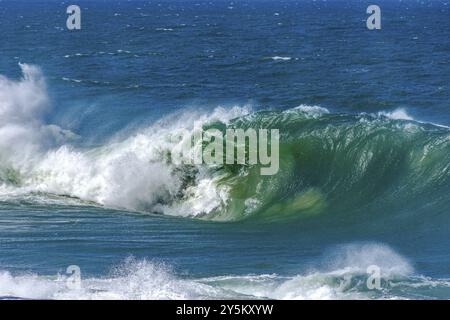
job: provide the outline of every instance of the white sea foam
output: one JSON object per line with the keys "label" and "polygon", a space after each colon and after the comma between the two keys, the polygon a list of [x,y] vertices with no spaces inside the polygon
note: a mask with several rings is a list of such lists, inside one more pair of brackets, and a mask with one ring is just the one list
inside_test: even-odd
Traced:
{"label": "white sea foam", "polygon": [[0,77],[0,137],[0,197],[2,198],[32,193],[40,193],[67,196],[97,203],[109,207],[130,210],[160,212],[177,215],[202,215],[210,212],[226,201],[226,192],[217,188],[213,182],[213,177],[207,175],[204,168],[198,167],[198,181],[186,190],[187,199],[180,205],[175,199],[180,189],[182,173],[177,172],[176,167],[166,159],[167,153],[182,143],[173,138],[188,130],[194,130],[206,123],[219,120],[225,123],[232,119],[249,113],[248,107],[216,108],[211,114],[191,110],[175,115],[169,116],[146,128],[132,132],[127,131],[116,135],[110,142],[101,147],[87,150],[74,148],[69,142],[77,136],[54,125],[46,125],[43,120],[49,106],[44,80],[38,68],[22,64],[23,79],[15,81]]}
{"label": "white sea foam", "polygon": [[433,122],[430,122],[418,120],[411,116],[406,109],[402,108],[399,108],[392,111],[384,111],[378,112],[378,116],[383,116],[393,120],[401,120],[414,121],[421,124],[430,124],[438,127],[450,129],[450,127]]}
{"label": "white sea foam", "polygon": [[388,118],[395,120],[414,120],[413,117],[410,116],[405,109],[401,108],[388,112],[386,111],[379,112],[378,115],[387,117]]}
{"label": "white sea foam", "polygon": [[317,106],[306,105],[302,104],[294,108],[286,110],[285,112],[288,113],[295,112],[299,112],[303,113],[306,117],[316,119],[322,116],[330,113],[329,110],[323,107]]}
{"label": "white sea foam", "polygon": [[[67,277],[63,274],[52,277],[30,274],[14,275],[6,271],[0,271],[0,297],[12,297],[42,299],[212,299],[247,298],[274,299],[360,299],[377,298],[381,299],[410,298],[409,294],[417,294],[418,290],[423,290],[424,295],[433,295],[433,289],[438,293],[450,289],[450,282],[445,279],[433,279],[414,275],[413,270],[405,259],[386,245],[373,243],[369,244],[355,244],[338,247],[324,256],[324,260],[332,260],[336,269],[315,270],[294,276],[283,276],[275,274],[247,275],[228,275],[204,278],[180,277],[168,265],[143,260],[127,259],[125,263],[113,269],[108,276],[98,278],[81,276],[81,288],[67,287]],[[377,290],[369,290],[366,286],[366,268],[374,263],[381,267],[384,287],[390,280],[390,286]],[[341,257],[337,263],[336,257]]]}
{"label": "white sea foam", "polygon": [[13,275],[8,272],[0,272],[0,297],[12,297],[38,299],[63,299],[104,300],[114,299],[127,300],[161,300],[184,299],[200,299],[220,295],[220,290],[204,284],[178,278],[166,266],[145,261],[136,261],[130,260],[112,272],[108,277],[96,278],[82,278],[81,284],[79,288],[67,285],[68,277],[63,274],[55,277],[44,277],[36,275]]}
{"label": "white sea foam", "polygon": [[342,245],[334,249],[326,254],[327,259],[327,268],[330,270],[336,270],[349,271],[357,273],[362,273],[366,272],[368,267],[374,265],[378,266],[382,272],[382,276],[388,277],[400,275],[406,276],[412,274],[414,270],[408,261],[388,246],[375,243],[369,243],[365,244],[354,244]]}
{"label": "white sea foam", "polygon": [[19,64],[22,70],[23,76],[19,81],[10,80],[0,75],[0,157],[2,165],[12,162],[25,166],[30,163],[32,158],[39,152],[49,147],[62,142],[68,138],[75,137],[69,131],[63,130],[57,126],[44,124],[43,118],[48,111],[48,100],[44,79],[38,67],[25,64]]}
{"label": "white sea foam", "polygon": [[288,61],[292,59],[291,57],[278,56],[275,56],[271,57],[272,60],[277,61]]}
{"label": "white sea foam", "polygon": [[386,281],[397,279],[405,280],[408,285],[412,284],[409,281],[413,275],[413,269],[406,259],[384,244],[371,243],[363,244],[356,243],[336,247],[324,254],[322,266],[318,269],[313,269],[306,273],[291,277],[282,277],[275,275],[269,275],[238,277],[219,277],[208,279],[207,283],[211,283],[240,294],[248,295],[260,298],[279,299],[283,300],[292,299],[366,299],[370,297],[377,297],[382,298],[382,291],[372,292],[366,287],[366,281],[369,275],[367,271],[368,267],[376,265],[380,268],[380,276]]}

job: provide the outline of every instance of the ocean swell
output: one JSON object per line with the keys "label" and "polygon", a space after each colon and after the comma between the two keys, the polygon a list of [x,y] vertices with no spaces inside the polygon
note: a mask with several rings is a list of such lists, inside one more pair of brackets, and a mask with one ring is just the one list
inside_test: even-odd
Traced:
{"label": "ocean swell", "polygon": [[[116,137],[102,146],[86,149],[76,147],[72,142],[77,137],[74,133],[44,122],[44,115],[50,111],[44,78],[37,67],[21,64],[23,78],[17,81],[0,77],[0,201],[10,201],[25,198],[43,202],[51,196],[75,199],[92,204],[125,210],[193,217],[223,221],[247,219],[253,217],[271,221],[375,209],[381,212],[393,212],[399,208],[415,207],[427,203],[428,210],[438,210],[448,206],[446,193],[449,189],[450,134],[449,129],[415,121],[403,110],[358,115],[336,114],[317,106],[303,106],[283,111],[252,111],[248,107],[218,108],[210,112],[187,110],[165,117],[148,127],[137,130],[120,139]],[[179,147],[180,142],[173,138],[186,130],[192,132],[199,129],[213,128],[223,131],[229,128],[280,129],[280,171],[274,176],[260,176],[260,165],[225,165],[212,167],[204,165],[176,165],[170,161],[171,153]]]}

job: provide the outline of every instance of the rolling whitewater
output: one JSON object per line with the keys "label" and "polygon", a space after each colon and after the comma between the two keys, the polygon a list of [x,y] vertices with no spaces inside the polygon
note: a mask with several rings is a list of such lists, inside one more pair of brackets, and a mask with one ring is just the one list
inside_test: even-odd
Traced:
{"label": "rolling whitewater", "polygon": [[[381,2],[385,18],[381,32],[364,29],[365,5],[348,2],[269,1],[219,2],[112,2],[81,1],[83,27],[78,33],[64,30],[65,5],[55,1],[35,3],[0,1],[0,294],[2,299],[246,299],[450,299],[450,110],[450,43],[449,8],[446,2]],[[185,165],[169,161],[180,143],[173,137],[200,129],[279,129],[279,171],[273,175],[260,175],[261,164]],[[376,266],[381,273],[380,288],[368,288],[369,269]],[[81,287],[70,287],[69,266],[81,270]]]}

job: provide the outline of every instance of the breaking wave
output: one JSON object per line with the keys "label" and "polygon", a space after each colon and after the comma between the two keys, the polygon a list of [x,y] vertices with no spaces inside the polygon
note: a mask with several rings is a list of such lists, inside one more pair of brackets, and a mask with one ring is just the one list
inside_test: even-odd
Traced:
{"label": "breaking wave", "polygon": [[[64,273],[54,276],[42,276],[34,274],[13,274],[0,270],[0,299],[128,299],[132,300],[151,299],[169,300],[174,299],[341,299],[363,299],[432,298],[434,292],[449,292],[450,283],[447,279],[434,280],[414,274],[413,269],[405,259],[390,248],[381,244],[369,243],[345,245],[335,248],[332,254],[325,254],[323,260],[332,262],[326,267],[291,276],[283,276],[275,274],[268,274],[239,276],[231,275],[202,278],[192,278],[179,276],[169,265],[145,260],[128,259],[121,265],[112,269],[109,275],[101,278],[81,276],[81,284],[76,287],[72,285],[72,280]],[[370,274],[367,270],[374,262],[381,268],[380,288],[369,289],[367,284]]]}
{"label": "breaking wave", "polygon": [[[102,146],[87,149],[78,147],[73,142],[79,138],[76,134],[44,121],[49,105],[44,78],[37,67],[21,64],[23,78],[17,81],[0,77],[0,201],[19,201],[23,199],[41,201],[58,198],[62,201],[85,203],[126,210],[226,221],[255,217],[272,221],[329,214],[347,214],[351,212],[375,210],[381,214],[412,208],[419,213],[421,209],[438,213],[449,207],[447,193],[449,189],[450,143],[450,131],[446,128],[415,121],[403,110],[358,115],[336,114],[322,107],[304,105],[284,111],[252,111],[250,107],[217,108],[211,112],[188,110],[166,117],[146,128],[124,135],[118,135]],[[223,131],[229,128],[259,128],[280,129],[280,171],[274,176],[261,176],[259,165],[230,165],[210,167],[202,165],[176,165],[170,162],[171,152],[180,147],[174,137],[184,130],[215,128]]]}

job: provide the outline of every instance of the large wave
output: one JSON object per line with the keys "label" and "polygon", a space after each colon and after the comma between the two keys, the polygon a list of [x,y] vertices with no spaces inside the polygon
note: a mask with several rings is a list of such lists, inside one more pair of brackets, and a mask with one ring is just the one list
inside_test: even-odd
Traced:
{"label": "large wave", "polygon": [[[68,198],[79,199],[79,204],[86,203],[127,210],[220,220],[238,220],[254,217],[270,220],[288,219],[329,214],[347,214],[354,210],[365,211],[376,210],[382,214],[390,211],[411,208],[438,211],[448,209],[450,132],[447,128],[414,121],[403,109],[388,113],[348,115],[331,113],[322,107],[305,106],[283,111],[263,111],[253,112],[248,107],[218,108],[210,112],[184,110],[164,118],[150,126],[127,134],[118,135],[102,146],[88,149],[77,147],[71,142],[77,136],[69,131],[45,123],[44,116],[49,110],[44,78],[38,68],[22,64],[23,78],[17,81],[0,77],[0,201],[20,201],[25,198],[40,201],[57,198],[64,202]],[[193,131],[199,128],[215,128],[223,131],[229,128],[257,128],[280,129],[280,171],[274,176],[261,176],[259,165],[227,165],[211,167],[204,165],[176,165],[170,162],[171,152],[180,147],[175,137],[185,130]]]}

